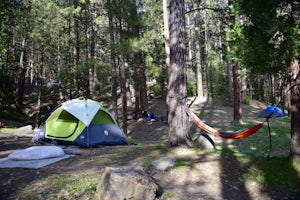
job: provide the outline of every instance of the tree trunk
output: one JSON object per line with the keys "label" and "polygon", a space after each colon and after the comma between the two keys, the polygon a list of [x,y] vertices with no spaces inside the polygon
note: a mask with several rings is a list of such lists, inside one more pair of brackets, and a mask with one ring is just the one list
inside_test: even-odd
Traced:
{"label": "tree trunk", "polygon": [[[78,73],[79,54],[80,47],[79,42],[80,44],[79,27],[79,21],[78,16],[75,15],[74,18],[74,29],[75,39],[73,49],[73,66],[74,68],[73,81],[76,92],[79,93],[78,75],[77,73]],[[77,9],[78,4],[78,0],[75,0],[74,3],[75,9]]]}
{"label": "tree trunk", "polygon": [[20,54],[19,67],[19,73],[16,82],[17,82],[16,95],[16,108],[18,112],[21,112],[23,107],[24,94],[25,84],[26,64],[25,59],[26,61],[26,52],[25,48],[26,44],[26,39],[24,38],[23,37],[21,47],[22,49]]}
{"label": "tree trunk", "polygon": [[291,78],[291,84],[290,97],[291,101],[290,105],[291,121],[291,147],[290,154],[293,160],[300,160],[300,125],[299,127],[300,121],[300,79],[299,64],[298,60],[294,59],[291,64],[290,68]]}
{"label": "tree trunk", "polygon": [[245,104],[249,103],[247,101],[247,84],[246,79],[247,69],[245,68],[242,69],[241,84],[241,102]]}
{"label": "tree trunk", "polygon": [[228,60],[227,65],[227,71],[228,79],[227,77],[228,83],[228,103],[230,104],[232,101],[232,93],[233,83],[232,85],[233,81],[232,73],[233,71],[231,65],[231,64]]}
{"label": "tree trunk", "polygon": [[[37,81],[38,89],[37,100],[37,104],[36,109],[37,107],[36,118],[36,127],[38,127],[40,122],[40,117],[41,105],[43,93],[43,83],[44,75],[43,77],[44,65],[44,53],[42,50],[41,55],[41,60],[39,72],[37,72]],[[44,46],[44,44],[42,44],[42,49]]]}
{"label": "tree trunk", "polygon": [[[168,4],[168,0],[163,0],[163,13],[164,29],[165,45],[165,49],[166,57],[165,61],[167,72],[167,87],[169,86],[168,81],[169,83],[170,64],[170,40],[169,23],[169,17]],[[170,96],[168,92],[171,90],[168,87],[167,89],[166,102],[167,106],[169,102],[169,96]],[[167,113],[169,112],[168,110]]]}
{"label": "tree trunk", "polygon": [[188,41],[187,42],[188,46],[187,47],[187,58],[186,62],[187,68],[188,68],[192,69],[193,67],[193,57],[194,43],[193,45],[194,37],[192,35],[192,30],[191,17],[192,16],[188,15],[186,17],[186,23],[187,23],[186,25],[187,29],[186,33],[187,33],[186,37]]}
{"label": "tree trunk", "polygon": [[192,147],[193,145],[190,137],[188,133],[188,118],[187,114],[183,111],[183,103],[185,103],[187,93],[186,82],[187,84],[186,76],[185,41],[185,7],[184,0],[170,0],[169,8],[170,10],[170,69],[168,83],[169,104],[168,105],[169,111],[168,115],[169,133],[169,142],[171,146],[182,146]]}
{"label": "tree trunk", "polygon": [[234,118],[233,120],[234,124],[240,124],[241,122],[241,115],[242,111],[241,107],[240,90],[240,85],[238,77],[238,66],[237,64],[233,66],[233,80],[234,98]]}
{"label": "tree trunk", "polygon": [[113,20],[112,10],[111,1],[109,0],[107,1],[108,7],[108,14],[109,24],[110,42],[110,51],[111,49],[110,56],[110,61],[112,73],[112,86],[111,90],[112,98],[112,107],[111,112],[114,117],[118,120],[118,116],[117,99],[117,67],[116,62],[115,43],[114,29]]}
{"label": "tree trunk", "polygon": [[135,59],[134,57],[135,63],[135,70],[134,74],[135,74],[134,78],[135,86],[135,113],[137,114],[142,112],[140,111],[144,111],[147,110],[148,106],[147,91],[146,83],[145,66],[144,68],[145,64],[143,55],[141,52],[137,52],[136,54],[135,52]]}
{"label": "tree trunk", "polygon": [[135,59],[134,57],[135,63],[135,70],[134,74],[135,74],[134,78],[135,86],[135,113],[137,114],[144,110],[147,110],[148,104],[146,90],[145,85],[146,81],[144,78],[145,74],[143,68],[144,70],[143,63],[143,57],[142,53],[138,52],[139,53],[135,53]]}
{"label": "tree trunk", "polygon": [[282,110],[285,110],[286,102],[286,94],[288,91],[286,90],[287,86],[285,83],[284,79],[283,74],[279,73],[279,77],[277,89],[278,90],[280,99],[279,106]]}
{"label": "tree trunk", "polygon": [[[147,82],[145,71],[145,66],[143,61],[143,65],[140,67],[142,67],[140,73],[141,83],[140,92],[141,98],[140,96],[141,102],[141,110],[147,110],[149,105],[148,104],[147,86],[146,80]],[[144,57],[143,60],[144,62]]]}
{"label": "tree trunk", "polygon": [[60,100],[64,100],[64,95],[63,91],[64,87],[62,83],[62,77],[61,73],[62,65],[62,58],[61,60],[62,55],[60,49],[60,40],[58,37],[57,48],[57,74],[58,80],[60,84],[59,87],[59,98]]}
{"label": "tree trunk", "polygon": [[85,23],[84,22],[85,44],[85,62],[88,67],[88,88],[84,89],[89,91],[85,91],[87,97],[92,99],[96,97],[96,86],[95,75],[96,73],[94,61],[95,49],[95,39],[94,35],[95,33],[94,28],[92,23],[93,19],[93,16],[89,13],[94,13],[93,9],[89,0],[87,0],[84,7]]}
{"label": "tree trunk", "polygon": [[[196,59],[197,78],[197,96],[199,97],[203,97],[204,95],[203,86],[202,73],[201,56],[201,50],[200,33],[200,27],[199,16],[198,11],[195,11],[194,21],[195,25],[195,35]],[[198,6],[198,4],[194,3],[194,8],[195,10]]]}
{"label": "tree trunk", "polygon": [[122,122],[122,128],[124,133],[127,134],[127,122],[128,108],[127,104],[128,102],[128,98],[127,93],[128,89],[126,83],[127,85],[127,75],[128,65],[127,60],[126,60],[124,55],[122,55],[121,62],[121,84],[122,108],[123,115]]}
{"label": "tree trunk", "polygon": [[274,81],[274,77],[273,75],[269,75],[269,89],[271,92],[269,99],[269,102],[271,102],[271,105],[275,105],[276,104],[275,93]]}

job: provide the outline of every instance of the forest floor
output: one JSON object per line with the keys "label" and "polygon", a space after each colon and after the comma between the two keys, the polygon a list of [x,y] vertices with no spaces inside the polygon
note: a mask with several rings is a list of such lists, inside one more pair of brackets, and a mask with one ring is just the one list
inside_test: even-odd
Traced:
{"label": "forest floor", "polygon": [[[260,153],[247,160],[247,155],[240,153],[234,153],[230,148],[206,149],[169,148],[167,144],[168,134],[168,127],[166,121],[152,122],[148,120],[129,120],[129,140],[137,144],[134,145],[102,147],[101,148],[83,149],[84,154],[71,157],[51,165],[37,169],[0,169],[0,199],[94,199],[95,184],[100,180],[101,174],[106,167],[117,167],[136,164],[141,165],[147,169],[151,165],[151,161],[164,157],[171,157],[176,159],[176,167],[164,172],[157,173],[152,175],[164,192],[162,199],[191,200],[202,199],[206,200],[237,199],[300,199],[300,190],[292,189],[284,184],[266,187],[260,179],[253,179],[249,174],[261,171],[262,179],[267,179],[267,175],[258,167],[254,165],[254,159],[262,159],[264,163],[270,162],[265,158],[266,152]],[[232,108],[224,106],[217,106],[212,102],[199,99],[193,102],[191,109],[207,123],[217,128],[231,128]],[[6,157],[10,153],[16,150],[36,145],[31,142],[31,138],[22,137],[16,138],[10,133],[6,133],[0,130],[0,158]],[[243,112],[245,116],[244,122],[253,124],[263,120],[256,117],[266,105],[258,102],[253,102],[249,105],[243,105]],[[157,116],[166,116],[166,106],[163,100],[153,99],[150,105],[149,112]],[[216,146],[236,148],[245,143],[235,143],[235,141],[215,138]],[[288,156],[288,146],[281,149],[274,148],[273,156]],[[191,127],[192,132],[198,132],[197,128]],[[295,177],[300,177],[299,172],[295,172]],[[291,166],[285,170],[292,170]]]}

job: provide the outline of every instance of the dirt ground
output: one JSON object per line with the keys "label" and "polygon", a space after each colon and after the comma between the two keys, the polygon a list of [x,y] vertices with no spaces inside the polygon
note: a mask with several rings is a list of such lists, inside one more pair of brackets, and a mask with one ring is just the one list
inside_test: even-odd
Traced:
{"label": "dirt ground", "polygon": [[[128,165],[138,164],[148,168],[152,160],[167,156],[172,157],[183,162],[182,166],[163,172],[154,174],[153,176],[162,189],[164,193],[161,199],[191,200],[202,199],[206,200],[237,199],[300,199],[300,195],[288,192],[277,187],[272,190],[267,190],[256,180],[246,180],[242,173],[249,167],[247,164],[241,164],[236,157],[225,152],[217,153],[213,150],[207,150],[195,151],[195,149],[175,148],[168,148],[167,141],[168,135],[168,130],[167,123],[163,121],[156,122],[152,122],[148,120],[131,120],[129,123],[129,136],[131,141],[135,141],[136,145],[94,148],[90,149],[82,149],[85,154],[72,157],[39,169],[0,169],[0,199],[93,199],[93,191],[90,193],[85,192],[79,194],[73,191],[68,190],[63,186],[68,184],[66,183],[59,188],[50,181],[63,176],[71,180],[78,181],[78,179],[84,179],[88,183],[87,179],[91,178],[100,177],[106,166],[113,167],[118,167]],[[206,115],[206,123],[224,126],[231,123],[230,118],[233,109],[228,107],[215,106],[212,102],[208,102],[203,100],[195,100],[191,108],[194,112],[200,115],[204,115],[206,111],[211,111],[218,115]],[[31,138],[20,137],[16,138],[0,130],[0,158],[6,157],[10,153],[18,149],[23,149],[35,145],[31,142]],[[266,105],[254,101],[251,105],[243,107],[243,111],[250,113],[245,122],[257,122],[257,118],[253,117]],[[149,112],[153,113],[157,116],[161,116],[166,117],[166,106],[163,100],[154,99],[150,105]],[[216,139],[216,144],[225,142],[220,139]]]}

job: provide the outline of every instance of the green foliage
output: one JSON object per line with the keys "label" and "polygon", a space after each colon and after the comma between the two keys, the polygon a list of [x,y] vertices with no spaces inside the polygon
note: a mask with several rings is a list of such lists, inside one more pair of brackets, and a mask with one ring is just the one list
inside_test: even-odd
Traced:
{"label": "green foliage", "polygon": [[6,1],[1,1],[0,6],[0,20],[1,18],[0,25],[0,66],[3,65],[4,61],[4,57],[6,50],[8,36],[7,34],[8,30],[7,29],[9,22],[9,17],[11,8],[10,4]]}
{"label": "green foliage", "polygon": [[[9,102],[4,102],[4,104],[5,105],[1,105],[0,110],[0,116],[6,119],[12,120],[20,122],[25,122],[30,120],[30,119],[27,115],[14,111],[16,110],[6,105],[5,104]],[[9,128],[16,128],[15,125],[7,125],[4,127]]]}
{"label": "green foliage", "polygon": [[[0,4],[0,60],[0,107],[10,105],[14,100],[14,75],[16,72],[12,66],[11,67],[12,63],[6,63],[10,60],[12,61],[13,59],[7,56],[9,50],[10,55],[13,55],[12,48],[12,44],[10,44],[12,39],[11,37],[12,31],[10,27],[12,24],[12,18],[16,12],[15,7],[17,3],[10,1],[1,1]],[[11,49],[7,49],[8,46]]]}
{"label": "green foliage", "polygon": [[166,78],[166,69],[162,67],[156,65],[153,57],[149,55],[149,56],[146,57],[147,75],[148,79],[155,83],[151,85],[150,86],[150,91],[154,93],[156,95],[160,95],[164,88],[166,83],[165,84]]}
{"label": "green foliage", "polygon": [[240,13],[237,4],[233,3],[229,8],[229,15],[231,16],[228,27],[224,28],[224,31],[226,42],[228,46],[226,53],[226,59],[233,62],[234,63],[240,63],[241,58],[243,54],[244,48],[244,43],[245,39],[242,33],[242,27],[239,19],[240,17]]}
{"label": "green foliage", "polygon": [[189,96],[196,96],[197,94],[197,85],[195,84],[190,83],[192,82],[188,82],[187,85],[187,92]]}
{"label": "green foliage", "polygon": [[13,79],[10,75],[9,73],[4,71],[4,68],[1,68],[1,63],[0,66],[0,103],[0,107],[3,106],[8,105],[12,103],[13,103],[13,83]]}
{"label": "green foliage", "polygon": [[92,196],[93,195],[96,188],[96,186],[99,180],[99,177],[95,176],[93,177],[88,174],[84,172],[80,172],[76,171],[76,174],[69,175],[65,174],[58,177],[52,177],[48,178],[46,182],[42,182],[41,189],[35,193],[26,192],[25,187],[23,194],[23,198],[28,199],[34,199],[38,197],[39,195],[42,196],[46,197],[50,194],[55,193],[55,196],[51,196],[56,198],[57,199],[64,199],[68,196],[71,196],[75,198],[82,199],[83,199],[88,196]]}
{"label": "green foliage", "polygon": [[192,69],[188,68],[187,71],[187,81],[188,79],[187,86],[187,92],[189,96],[193,96],[197,95],[197,84],[196,75],[193,71]]}
{"label": "green foliage", "polygon": [[178,168],[185,168],[190,165],[189,164],[186,160],[179,159],[177,161],[176,159],[175,167]]}
{"label": "green foliage", "polygon": [[286,69],[289,65],[291,60],[299,54],[299,28],[286,11],[288,5],[279,0],[273,1],[261,0],[248,1],[245,0],[241,1],[237,1],[241,12],[247,20],[247,22],[244,26],[243,30],[243,34],[245,37],[245,45],[244,54],[242,58],[244,64],[252,69],[252,71],[264,73],[273,73]]}
{"label": "green foliage", "polygon": [[155,145],[155,150],[161,150],[164,146],[164,144],[160,143],[159,143]]}
{"label": "green foliage", "polygon": [[216,50],[211,50],[208,55],[208,61],[209,65],[207,67],[207,72],[205,75],[205,79],[208,79],[209,96],[217,101],[220,101],[221,104],[226,104],[226,102],[228,94],[227,73],[224,68],[222,64],[221,64],[217,53]]}
{"label": "green foliage", "polygon": [[146,64],[147,80],[156,80],[157,83],[150,88],[151,91],[158,95],[161,95],[161,93],[164,89],[166,84],[167,74],[166,76],[165,57],[164,41],[163,32],[163,15],[161,5],[163,4],[160,2],[149,0],[145,0],[143,3],[143,9],[140,14],[142,18],[144,24],[142,33],[140,41],[141,47],[144,51],[146,55],[146,61],[145,66]]}
{"label": "green foliage", "polygon": [[49,179],[49,183],[54,185],[58,187],[59,188],[60,188],[67,184],[68,180],[67,177],[63,176],[59,176],[61,177],[58,177],[55,179],[51,181]]}
{"label": "green foliage", "polygon": [[164,191],[164,196],[168,198],[172,199],[176,198],[176,195],[173,193],[166,191],[165,193]]}

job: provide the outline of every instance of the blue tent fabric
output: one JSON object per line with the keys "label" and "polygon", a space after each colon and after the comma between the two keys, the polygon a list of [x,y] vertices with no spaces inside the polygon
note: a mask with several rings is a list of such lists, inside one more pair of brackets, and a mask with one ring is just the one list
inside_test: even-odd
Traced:
{"label": "blue tent fabric", "polygon": [[285,117],[287,116],[282,109],[279,108],[275,106],[269,106],[263,110],[259,115],[259,117],[264,118],[276,118]]}
{"label": "blue tent fabric", "polygon": [[42,126],[38,131],[33,141],[38,141],[42,139],[42,141],[44,141],[48,143],[53,143],[59,145],[74,145],[84,147],[94,147],[106,145],[108,146],[111,145],[128,145],[128,144],[124,135],[118,125],[114,124],[100,124],[96,125],[90,125],[84,129],[80,135],[74,141],[60,140],[55,140],[55,143],[53,139],[44,138],[45,126]]}
{"label": "blue tent fabric", "polygon": [[126,145],[128,144],[121,130],[118,126],[119,125],[111,124],[98,124],[96,125],[91,125],[85,128],[81,134],[79,136],[74,142],[75,145],[84,146],[84,144],[88,144],[89,147],[93,147],[105,145]]}

